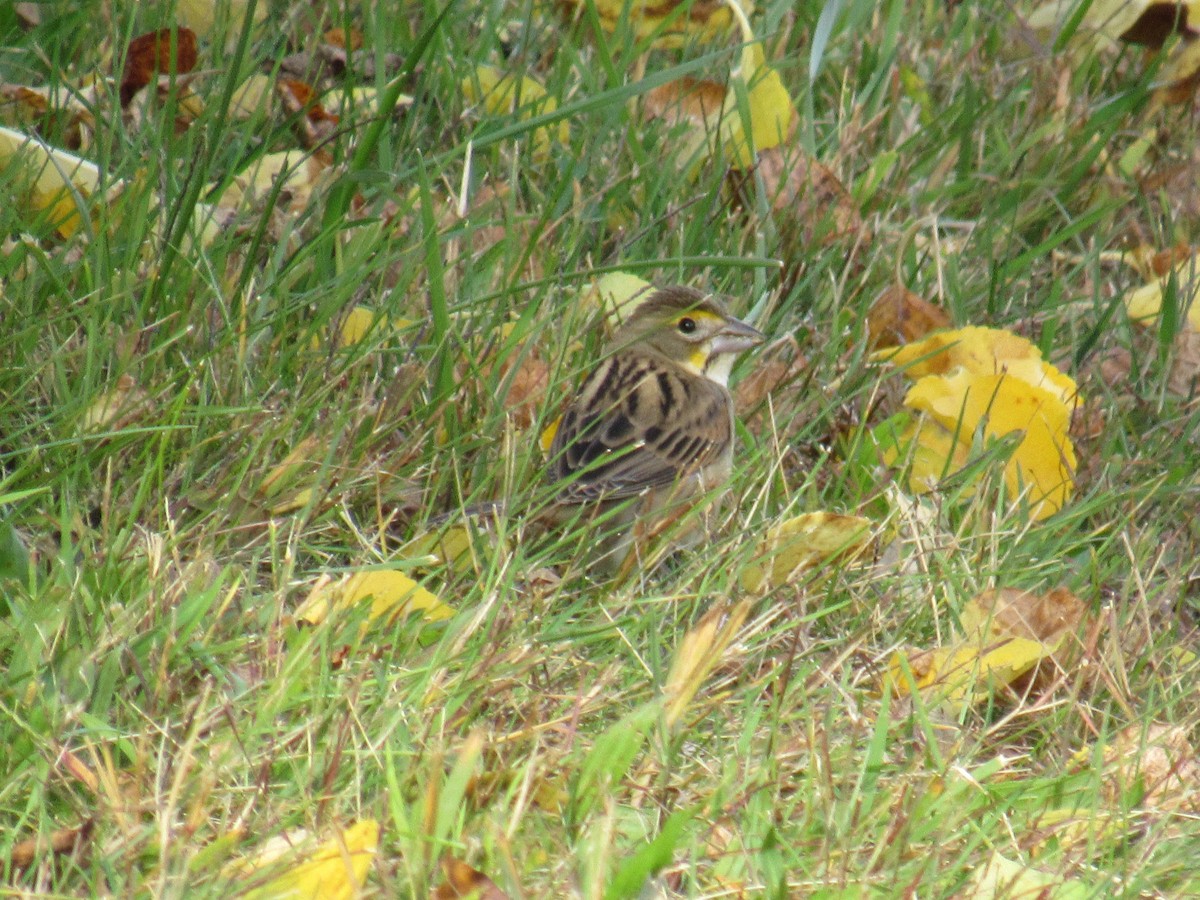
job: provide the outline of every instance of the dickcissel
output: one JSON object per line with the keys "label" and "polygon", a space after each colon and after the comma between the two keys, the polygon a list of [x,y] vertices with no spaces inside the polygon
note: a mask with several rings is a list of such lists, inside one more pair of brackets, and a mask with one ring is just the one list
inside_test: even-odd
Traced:
{"label": "dickcissel", "polygon": [[613,336],[601,363],[589,373],[561,416],[550,450],[549,475],[555,485],[554,518],[559,523],[583,516],[592,518],[602,535],[590,562],[607,575],[626,571],[638,555],[630,552],[695,506],[709,500],[730,475],[734,444],[734,404],[727,383],[735,357],[766,339],[759,330],[731,316],[719,300],[686,286],[661,287],[635,308]]}

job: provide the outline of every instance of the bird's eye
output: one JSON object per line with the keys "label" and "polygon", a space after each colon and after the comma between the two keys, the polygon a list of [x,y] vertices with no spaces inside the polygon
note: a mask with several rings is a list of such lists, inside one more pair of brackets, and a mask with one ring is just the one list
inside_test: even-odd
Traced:
{"label": "bird's eye", "polygon": [[691,334],[695,331],[697,326],[695,320],[689,317],[684,317],[678,321],[677,326],[680,332],[684,334]]}

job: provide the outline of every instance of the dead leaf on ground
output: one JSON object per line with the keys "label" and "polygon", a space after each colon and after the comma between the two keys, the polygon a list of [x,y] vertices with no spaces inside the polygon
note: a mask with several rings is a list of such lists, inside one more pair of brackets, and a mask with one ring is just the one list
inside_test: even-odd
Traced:
{"label": "dead leaf on ground", "polygon": [[[280,62],[280,73],[323,87],[332,80],[341,78],[349,71],[361,82],[375,81],[377,68],[381,68],[385,78],[394,77],[402,71],[406,61],[404,55],[397,53],[387,53],[377,59],[375,52],[371,49],[348,52],[344,47],[330,43],[319,43],[314,48],[286,56]],[[265,8],[266,4],[259,3],[259,9]]]}
{"label": "dead leaf on ground", "polygon": [[312,150],[319,148],[331,139],[336,132],[339,122],[338,116],[328,113],[317,99],[317,93],[310,84],[296,79],[280,78],[274,87],[280,98],[284,109],[290,114],[298,116],[297,124],[302,144],[306,148]]}
{"label": "dead leaf on ground", "polygon": [[[363,820],[337,832],[333,837],[315,847],[303,848],[311,843],[306,832],[299,831],[277,837],[267,842],[253,859],[225,867],[226,876],[242,885],[244,892],[239,895],[247,900],[289,900],[293,898],[319,898],[323,900],[350,900],[362,892],[377,851],[380,829],[375,820]],[[262,884],[263,873],[270,874],[270,880]]]}
{"label": "dead leaf on ground", "polygon": [[1158,321],[1168,292],[1172,292],[1174,301],[1179,313],[1186,314],[1186,319],[1195,329],[1200,329],[1200,252],[1192,252],[1175,264],[1166,274],[1150,280],[1145,284],[1126,293],[1124,300],[1127,314],[1137,325],[1152,326]]}
{"label": "dead leaf on ground", "polygon": [[352,51],[356,51],[362,48],[364,39],[362,34],[357,28],[346,29],[339,26],[326,31],[323,36],[324,42],[328,44]]}
{"label": "dead leaf on ground", "polygon": [[1083,897],[1088,895],[1087,885],[1077,880],[1068,879],[1061,873],[1040,870],[1003,856],[999,851],[993,851],[985,864],[976,868],[965,892],[958,895],[976,900],[1039,900],[1051,898]]}
{"label": "dead leaf on ground", "polygon": [[678,724],[705,680],[720,661],[738,634],[750,611],[751,603],[748,599],[732,605],[720,604],[709,610],[700,621],[683,636],[675,652],[664,689],[665,720],[669,728]]}
{"label": "dead leaf on ground", "polygon": [[1167,385],[1168,390],[1183,398],[1193,398],[1200,392],[1200,332],[1189,321],[1176,335],[1172,344],[1171,362]]}
{"label": "dead leaf on ground", "polygon": [[319,625],[332,614],[351,609],[370,600],[369,621],[383,620],[388,623],[414,612],[420,612],[425,621],[434,622],[452,618],[454,610],[442,602],[440,598],[399,569],[389,569],[358,572],[343,576],[335,582],[327,576],[320,577],[294,614],[296,621],[309,625]]}
{"label": "dead leaf on ground", "polygon": [[[1132,787],[1140,790],[1139,807],[1155,813],[1192,814],[1200,813],[1200,760],[1187,736],[1187,730],[1181,726],[1152,723],[1148,725],[1132,725],[1120,731],[1104,750],[1104,758],[1110,767],[1102,784],[1109,803],[1118,804],[1127,799]],[[1077,752],[1077,758],[1089,759],[1093,753],[1089,748]]]}
{"label": "dead leaf on ground", "polygon": [[[518,121],[552,113],[558,108],[558,101],[534,76],[513,74],[495,66],[479,64],[470,76],[463,79],[460,86],[468,103],[480,105],[488,116],[514,116]],[[569,125],[564,118],[552,124],[539,126],[529,133],[532,160],[545,161],[556,146],[566,146],[570,136]]]}
{"label": "dead leaf on ground", "polygon": [[136,382],[132,376],[126,373],[118,377],[116,384],[112,389],[99,396],[85,411],[80,425],[85,432],[103,428],[111,430],[118,430],[126,426],[144,412],[148,395]]}
{"label": "dead leaf on ground", "polygon": [[772,212],[780,232],[780,254],[788,279],[797,277],[804,267],[804,261],[814,248],[849,245],[853,248],[869,243],[872,235],[850,194],[831,170],[796,146],[788,145],[759,152],[754,170],[745,172],[731,170],[729,178],[735,194],[746,209],[754,209],[752,198],[757,178],[761,180],[765,195],[772,204]]}
{"label": "dead leaf on ground", "polygon": [[960,617],[964,637],[956,643],[931,649],[899,651],[891,657],[884,680],[901,696],[914,689],[958,712],[989,700],[999,689],[1017,697],[1049,687],[1057,673],[1075,665],[1077,647],[1069,639],[1084,619],[1084,605],[1066,588],[1056,588],[1040,595],[1016,589],[986,590],[964,606]]}
{"label": "dead leaf on ground", "polygon": [[[1004,480],[1009,504],[1027,504],[1030,517],[1039,521],[1062,509],[1073,493],[1077,458],[1068,430],[1070,411],[1054,394],[1007,375],[976,375],[961,370],[950,376],[931,375],[921,378],[905,396],[904,405],[922,414],[908,419],[898,435],[879,437],[884,465],[891,466],[903,461],[909,464],[908,488],[916,494],[936,490],[943,479],[966,468],[976,451],[986,451],[994,440],[1011,437],[1017,441],[1004,465]],[[973,484],[963,495],[971,496]]]}
{"label": "dead leaf on ground", "polygon": [[45,854],[62,855],[74,854],[82,850],[90,839],[94,824],[90,821],[74,828],[58,829],[46,837],[39,836],[20,841],[13,845],[10,857],[10,865],[15,869],[26,869]]}
{"label": "dead leaf on ground", "polygon": [[948,314],[939,307],[900,285],[893,285],[884,289],[868,311],[866,320],[869,346],[873,349],[881,349],[910,343],[922,339],[937,330],[949,328],[951,324]]}
{"label": "dead leaf on ground", "polygon": [[84,215],[91,215],[86,208],[99,191],[102,182],[99,167],[86,159],[49,146],[36,137],[6,128],[0,128],[0,169],[8,167],[20,191],[19,201],[27,207],[27,214],[30,220],[42,215],[62,238],[70,237],[84,227]]}
{"label": "dead leaf on ground", "polygon": [[597,302],[601,307],[607,321],[615,328],[654,290],[654,285],[638,276],[631,273],[618,271],[604,274],[585,292],[582,299],[584,303]]}
{"label": "dead leaf on ground", "polygon": [[1167,276],[1171,271],[1191,258],[1196,251],[1196,249],[1182,242],[1166,250],[1159,251],[1149,244],[1142,243],[1121,254],[1121,261],[1148,281]]}
{"label": "dead leaf on ground", "polygon": [[1200,42],[1195,41],[1200,34],[1200,11],[1194,3],[1157,0],[1095,0],[1087,5],[1081,18],[1074,20],[1079,4],[1071,0],[1049,0],[1025,17],[1029,28],[1051,36],[1069,20],[1073,22],[1072,44],[1084,47],[1113,46],[1121,42],[1145,46],[1155,50],[1161,49],[1173,35],[1178,34],[1183,38],[1170,49],[1159,79],[1161,85],[1154,94],[1152,107],[1190,101],[1200,83]]}
{"label": "dead leaf on ground", "polygon": [[518,347],[501,363],[500,375],[502,380],[507,377],[512,365],[511,359],[520,360],[502,399],[505,410],[511,415],[514,424],[521,429],[529,428],[537,419],[540,410],[545,404],[550,382],[550,367],[543,358],[534,351],[525,352],[524,348]]}
{"label": "dead leaf on ground", "polygon": [[507,900],[508,896],[490,879],[481,872],[462,861],[449,856],[444,856],[439,863],[444,879],[443,883],[434,890],[432,897],[436,900],[469,900]]}
{"label": "dead leaf on ground", "polygon": [[[596,0],[595,6],[602,28],[613,34],[621,22],[627,21],[637,40],[644,40],[653,36],[650,46],[661,49],[681,48],[687,41],[710,41],[730,33],[733,25],[732,13],[726,0],[633,0]],[[565,7],[575,7],[581,15],[586,7],[585,0],[559,0]],[[747,15],[753,11],[754,6],[751,0],[746,0],[742,5]]]}
{"label": "dead leaf on ground", "polygon": [[962,615],[962,624],[968,635],[974,635],[982,641],[998,639],[1007,636],[1025,637],[1049,645],[1059,644],[1067,632],[1075,631],[1083,619],[1085,609],[1083,603],[1067,588],[1057,587],[1042,594],[1011,588],[985,590],[965,606]]}
{"label": "dead leaf on ground", "polygon": [[860,558],[873,545],[872,522],[864,517],[824,512],[816,512],[796,516],[769,528],[753,561],[744,567],[740,576],[740,584],[747,592],[755,592],[786,583],[800,573],[821,565],[849,564]]}
{"label": "dead leaf on ground", "polygon": [[[236,45],[250,9],[251,0],[176,0],[174,7],[176,21],[190,29],[198,36],[206,38],[217,32],[224,33],[227,46]],[[270,3],[256,0],[253,7],[251,27],[256,30],[267,18],[270,12]]]}
{"label": "dead leaf on ground", "polygon": [[879,350],[872,358],[890,363],[902,369],[906,377],[915,380],[927,375],[949,375],[961,371],[976,375],[995,375],[1004,374],[1051,393],[1070,409],[1079,400],[1076,382],[1052,364],[1043,360],[1041,351],[1028,339],[1004,329],[974,326],[967,327],[930,334],[926,339],[894,349]]}
{"label": "dead leaf on ground", "polygon": [[158,78],[160,73],[170,73],[182,75],[192,71],[198,59],[195,33],[187,28],[159,30],[138,36],[131,41],[128,48],[119,91],[121,107],[126,107],[137,92]]}
{"label": "dead leaf on ground", "polygon": [[307,206],[314,191],[329,179],[328,160],[299,149],[267,154],[249,164],[217,198],[216,207],[227,210],[243,210],[245,206],[264,202],[271,196],[275,197],[274,210],[281,212],[297,213]]}
{"label": "dead leaf on ground", "polygon": [[[1188,37],[1200,36],[1189,3],[1172,0],[1096,0],[1089,4],[1077,25],[1076,34],[1081,37],[1096,33],[1112,41],[1123,41],[1160,49],[1172,34],[1180,33]],[[1074,14],[1079,5],[1073,0],[1050,0],[1037,8],[1026,17],[1027,26],[1038,31],[1049,31],[1058,27]]]}
{"label": "dead leaf on ground", "polygon": [[641,102],[644,117],[661,121],[669,127],[685,124],[702,132],[717,119],[725,101],[726,89],[724,85],[715,81],[685,76],[654,88],[643,96]]}
{"label": "dead leaf on ground", "polygon": [[800,350],[794,336],[789,335],[758,353],[754,368],[739,381],[734,391],[736,409],[743,414],[753,411],[771,395],[795,382],[809,367],[809,360]]}

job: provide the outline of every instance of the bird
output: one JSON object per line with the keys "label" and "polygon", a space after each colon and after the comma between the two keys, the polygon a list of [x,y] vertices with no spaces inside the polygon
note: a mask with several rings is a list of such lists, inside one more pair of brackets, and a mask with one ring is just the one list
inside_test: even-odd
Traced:
{"label": "bird", "polygon": [[547,473],[552,492],[553,521],[560,524],[588,516],[603,530],[592,552],[589,568],[608,576],[623,575],[636,563],[643,544],[682,518],[691,508],[710,499],[731,474],[734,446],[734,401],[727,384],[736,356],[764,342],[765,334],[731,315],[720,298],[686,286],[668,286],[656,289],[632,311],[604,349],[601,362],[588,373],[562,413],[550,447]]}

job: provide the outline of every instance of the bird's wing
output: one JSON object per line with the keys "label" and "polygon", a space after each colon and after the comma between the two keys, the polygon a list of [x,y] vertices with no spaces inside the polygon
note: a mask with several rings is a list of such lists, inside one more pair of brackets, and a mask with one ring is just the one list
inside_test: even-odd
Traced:
{"label": "bird's wing", "polygon": [[727,452],[732,439],[731,397],[723,386],[678,370],[670,363],[645,354],[627,352],[610,357],[587,378],[578,396],[563,415],[551,449],[552,474],[561,485],[559,499],[567,503],[633,497],[648,489],[667,485],[720,460]]}

